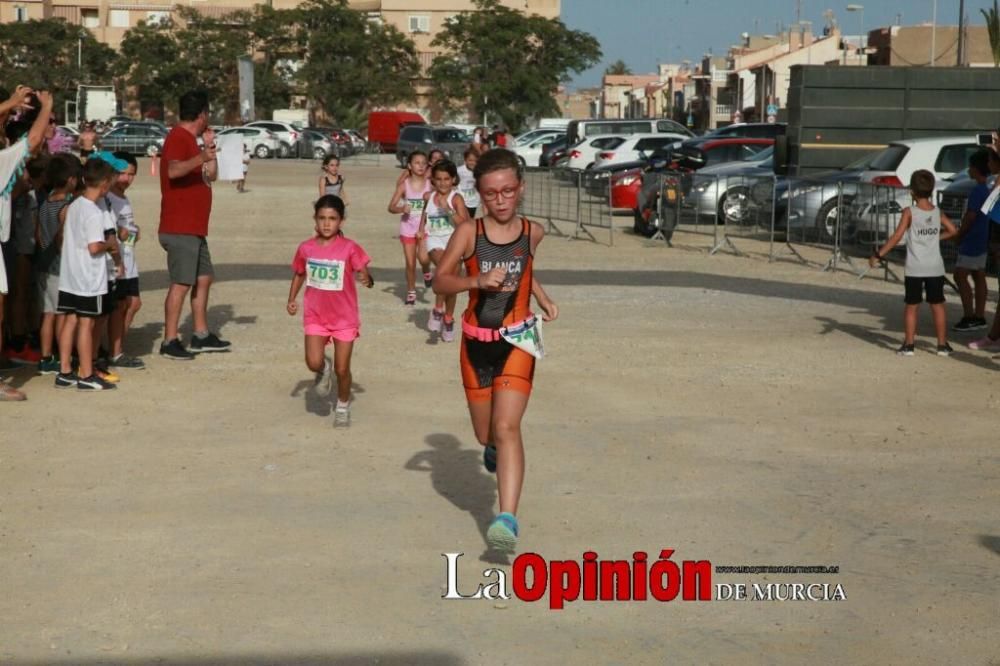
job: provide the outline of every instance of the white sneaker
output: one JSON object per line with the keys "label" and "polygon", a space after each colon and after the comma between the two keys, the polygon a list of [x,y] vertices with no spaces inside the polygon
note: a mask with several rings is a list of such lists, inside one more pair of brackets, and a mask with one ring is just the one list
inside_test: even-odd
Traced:
{"label": "white sneaker", "polygon": [[320,397],[326,397],[330,395],[332,389],[333,371],[331,359],[327,358],[324,361],[324,369],[316,374],[315,382],[313,386],[313,390],[316,395]]}
{"label": "white sneaker", "polygon": [[334,411],[334,427],[339,428],[345,428],[350,426],[350,407],[349,404],[346,406],[337,406]]}
{"label": "white sneaker", "polygon": [[991,351],[1000,350],[1000,339],[996,340],[991,339],[989,336],[984,336],[983,338],[969,343],[969,347],[974,350]]}

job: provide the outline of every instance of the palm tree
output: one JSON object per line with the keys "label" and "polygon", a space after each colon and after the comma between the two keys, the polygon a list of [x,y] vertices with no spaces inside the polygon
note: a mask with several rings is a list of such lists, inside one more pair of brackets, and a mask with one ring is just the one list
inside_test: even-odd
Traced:
{"label": "palm tree", "polygon": [[1000,67],[1000,5],[998,5],[998,0],[994,0],[994,7],[988,11],[984,9],[980,10],[986,21],[993,60],[996,67]]}

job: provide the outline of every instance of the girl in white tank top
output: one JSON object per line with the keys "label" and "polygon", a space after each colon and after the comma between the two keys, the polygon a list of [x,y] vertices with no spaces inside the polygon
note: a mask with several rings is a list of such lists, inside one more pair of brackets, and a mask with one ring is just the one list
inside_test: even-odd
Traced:
{"label": "girl in white tank top", "polygon": [[[469,216],[463,198],[455,189],[458,182],[458,174],[454,163],[445,160],[433,165],[431,173],[432,190],[424,196],[426,202],[418,233],[420,240],[421,263],[428,259],[436,265],[441,259],[456,226],[468,222]],[[430,314],[428,322],[428,329],[433,332],[440,332],[442,341],[451,342],[454,338],[454,313],[457,297],[436,295],[435,305]]]}

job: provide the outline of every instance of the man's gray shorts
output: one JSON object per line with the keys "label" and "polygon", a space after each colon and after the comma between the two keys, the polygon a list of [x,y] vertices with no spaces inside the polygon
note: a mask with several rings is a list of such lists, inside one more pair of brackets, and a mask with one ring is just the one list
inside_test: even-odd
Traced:
{"label": "man's gray shorts", "polygon": [[195,284],[199,276],[214,275],[214,271],[206,238],[198,236],[178,234],[168,234],[160,233],[159,242],[167,253],[167,258],[169,279],[172,284],[191,285]]}

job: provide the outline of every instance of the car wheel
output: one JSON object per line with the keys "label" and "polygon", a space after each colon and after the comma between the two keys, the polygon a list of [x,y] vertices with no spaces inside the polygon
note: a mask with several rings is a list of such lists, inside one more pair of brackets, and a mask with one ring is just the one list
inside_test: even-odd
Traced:
{"label": "car wheel", "polygon": [[278,149],[278,158],[281,159],[288,158],[291,153],[291,146],[285,142],[281,142]]}
{"label": "car wheel", "polygon": [[155,144],[149,144],[145,149],[145,154],[149,157],[156,157],[159,153],[159,147]]}
{"label": "car wheel", "polygon": [[517,154],[517,159],[518,163],[522,170],[526,168],[527,166],[526,162],[522,156],[518,155]]}
{"label": "car wheel", "polygon": [[[652,227],[644,217],[640,208],[633,209],[634,217],[633,231],[637,235],[648,238],[653,235]],[[655,215],[654,211],[651,215]]]}
{"label": "car wheel", "polygon": [[[846,208],[853,202],[854,196],[843,196],[840,200],[841,206],[838,206],[838,198],[833,198],[823,204],[817,213],[816,222],[816,229],[819,241],[825,243],[834,243],[836,235],[836,230],[840,216],[841,207]],[[840,229],[842,239],[852,239],[857,231],[849,224],[845,224]]]}
{"label": "car wheel", "polygon": [[404,169],[407,168],[407,158],[405,154],[401,153],[397,155],[397,159],[400,167]]}
{"label": "car wheel", "polygon": [[312,158],[318,160],[323,160],[326,156],[326,152],[322,147],[317,147],[313,149]]}
{"label": "car wheel", "polygon": [[254,150],[254,154],[257,158],[262,159],[266,159],[271,157],[271,151],[268,146],[262,144],[257,146]]}
{"label": "car wheel", "polygon": [[740,226],[748,224],[750,216],[750,193],[747,187],[739,186],[731,189],[724,193],[718,204],[718,216],[720,222]]}

